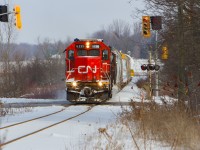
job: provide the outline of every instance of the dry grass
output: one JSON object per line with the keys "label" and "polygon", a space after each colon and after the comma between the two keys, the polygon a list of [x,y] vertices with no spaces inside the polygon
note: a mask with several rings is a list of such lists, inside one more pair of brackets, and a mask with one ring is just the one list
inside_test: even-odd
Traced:
{"label": "dry grass", "polygon": [[11,104],[10,107],[3,108],[5,107],[0,107],[0,117],[2,117],[8,115],[14,115],[21,114],[26,112],[30,112],[33,111],[33,107],[32,107],[28,105],[19,107],[20,108],[12,108]]}
{"label": "dry grass", "polygon": [[127,123],[127,119],[129,123],[129,124],[134,122],[134,127],[136,128],[134,134],[134,136],[145,139],[144,140],[144,146],[145,144],[145,140],[151,140],[160,141],[164,143],[167,143],[171,148],[172,149],[177,149],[181,148],[186,149],[200,149],[199,140],[200,142],[200,127],[197,122],[189,113],[184,110],[186,109],[181,109],[177,106],[161,106],[154,104],[145,105],[138,107],[137,108],[133,102],[132,105],[132,111],[128,113],[126,112],[124,116],[123,114],[122,121]]}
{"label": "dry grass", "polygon": [[147,85],[147,79],[141,79],[137,81],[136,84],[138,88],[142,88],[146,83]]}

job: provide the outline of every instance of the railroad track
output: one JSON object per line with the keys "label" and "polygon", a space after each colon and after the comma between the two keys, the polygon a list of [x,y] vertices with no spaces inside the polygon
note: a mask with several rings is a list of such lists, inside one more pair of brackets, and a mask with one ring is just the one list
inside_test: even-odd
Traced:
{"label": "railroad track", "polygon": [[[34,132],[30,132],[26,134],[24,134],[13,139],[7,141],[0,144],[0,148],[4,146],[12,143],[27,137],[35,134],[50,128],[63,123],[68,121],[72,119],[80,116],[86,113],[87,112],[88,112],[96,105],[89,105],[91,106],[87,106],[87,109],[83,111],[82,111],[79,113],[70,117],[65,118],[52,124],[38,129],[33,131]],[[61,110],[56,112],[43,116],[35,118],[25,121],[21,122],[11,125],[3,127],[2,126],[0,130],[4,130],[4,129],[16,126],[19,126],[20,128],[20,125],[25,124],[29,122],[37,120],[43,118],[51,116],[62,112],[65,112],[63,111],[67,109],[63,109]]]}
{"label": "railroad track", "polygon": [[[73,105],[83,105],[81,104],[72,104],[66,101],[62,101],[64,102],[54,103],[55,102],[47,103],[39,103],[41,102],[37,103],[20,103],[4,104],[3,107],[6,108],[18,108],[33,107],[43,107],[54,106],[52,105],[57,106],[63,106],[67,107]],[[115,101],[117,102],[112,101],[108,101],[103,103],[97,104],[100,105],[104,105],[119,106],[126,106],[130,105],[130,102],[123,102]],[[91,105],[93,104],[89,104],[87,105]],[[85,104],[87,104],[86,102]]]}
{"label": "railroad track", "polygon": [[[47,114],[39,117],[37,117],[24,121],[9,125],[2,127],[0,127],[0,130],[12,127],[23,124],[33,121],[43,118],[59,113],[63,111],[68,107],[72,106],[76,106],[73,104],[60,103],[58,104],[65,105],[65,108],[58,111],[56,111],[52,113]],[[100,105],[105,105],[118,106],[122,106],[127,105],[127,106],[131,104],[128,102],[104,102],[106,103],[97,104]],[[92,106],[94,104],[87,104]],[[40,103],[37,103],[37,105],[40,105]],[[30,105],[26,105],[29,107],[30,107]],[[55,103],[50,103],[53,104]],[[80,103],[79,105],[81,105]]]}
{"label": "railroad track", "polygon": [[0,127],[0,130],[12,127],[23,124],[36,120],[50,116],[61,112],[65,110],[67,107],[65,107],[65,108],[58,111],[56,111],[52,113],[47,114],[39,117],[37,117],[24,121],[9,125],[8,126]]}

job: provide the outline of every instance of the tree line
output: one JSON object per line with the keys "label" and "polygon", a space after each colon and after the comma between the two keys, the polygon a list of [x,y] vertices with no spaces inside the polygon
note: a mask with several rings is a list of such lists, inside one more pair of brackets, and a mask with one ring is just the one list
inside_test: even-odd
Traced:
{"label": "tree line", "polygon": [[[1,83],[0,90],[0,97],[19,97],[30,93],[34,94],[34,97],[40,96],[48,92],[49,94],[53,91],[50,90],[57,90],[54,88],[60,88],[62,84],[65,73],[64,74],[65,68],[65,56],[63,52],[67,44],[59,41],[52,43],[47,39],[42,41],[38,41],[38,43],[35,47],[36,49],[32,55],[32,57],[27,58],[25,52],[20,50],[14,51],[15,48],[11,46],[16,46],[16,44],[10,44],[11,49],[0,49],[0,85]],[[1,45],[5,48],[5,43]]]}
{"label": "tree line", "polygon": [[[0,84],[2,85],[0,88],[0,97],[18,97],[23,96],[27,94],[33,93],[37,95],[41,95],[42,91],[51,93],[52,88],[60,88],[64,89],[64,83],[62,79],[66,78],[65,77],[65,55],[63,52],[64,50],[73,40],[69,38],[65,41],[60,41],[52,40],[49,38],[42,39],[38,37],[37,44],[33,45],[27,44],[26,43],[20,44],[14,44],[15,35],[15,31],[10,24],[5,24],[0,26],[6,30],[0,30],[5,33],[0,33],[1,37],[0,44]],[[103,39],[105,43],[125,53],[131,52],[131,55],[136,58],[148,58],[148,53],[144,46],[141,42],[143,39],[139,31],[140,25],[136,23],[134,27],[122,20],[114,20],[110,25],[99,30],[91,34],[88,38],[99,38]]]}
{"label": "tree line", "polygon": [[144,0],[145,8],[138,10],[138,14],[149,14],[153,16],[162,16],[162,30],[159,30],[159,44],[161,45],[159,50],[161,53],[161,47],[164,45],[168,47],[169,52],[169,56],[168,60],[163,61],[165,65],[160,75],[162,90],[168,89],[171,96],[178,98],[180,103],[185,103],[185,101],[189,101],[189,105],[192,110],[199,110],[198,106],[200,102],[199,98],[200,94],[200,42],[199,44],[200,36],[200,0]]}

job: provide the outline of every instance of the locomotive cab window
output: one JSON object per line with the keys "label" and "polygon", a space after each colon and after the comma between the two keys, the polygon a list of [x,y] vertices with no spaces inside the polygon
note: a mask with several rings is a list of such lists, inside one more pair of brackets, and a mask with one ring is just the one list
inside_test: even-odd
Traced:
{"label": "locomotive cab window", "polygon": [[89,50],[88,52],[88,56],[99,56],[100,54],[99,50]]}
{"label": "locomotive cab window", "polygon": [[99,56],[100,54],[99,50],[78,50],[77,53],[78,56]]}
{"label": "locomotive cab window", "polygon": [[78,56],[87,56],[87,51],[85,50],[78,50],[77,53]]}
{"label": "locomotive cab window", "polygon": [[74,51],[73,50],[69,50],[68,53],[68,59],[73,60],[74,60]]}
{"label": "locomotive cab window", "polygon": [[108,60],[108,50],[103,50],[102,53],[102,60]]}

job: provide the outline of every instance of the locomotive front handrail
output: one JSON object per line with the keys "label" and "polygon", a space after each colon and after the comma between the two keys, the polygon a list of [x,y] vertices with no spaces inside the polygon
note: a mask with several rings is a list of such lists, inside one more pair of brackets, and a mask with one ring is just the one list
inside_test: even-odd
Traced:
{"label": "locomotive front handrail", "polygon": [[70,69],[70,64],[71,60],[67,58],[65,59],[69,61],[69,71]]}
{"label": "locomotive front handrail", "polygon": [[108,66],[112,65],[107,63],[103,63],[101,64],[106,65],[106,72],[110,72],[107,70],[107,66]]}
{"label": "locomotive front handrail", "polygon": [[101,72],[103,72],[103,74],[104,74],[107,79],[108,77],[109,82],[110,80],[110,75],[108,74],[109,72],[102,71],[104,70],[101,68]]}
{"label": "locomotive front handrail", "polygon": [[74,72],[74,68],[71,70],[66,72],[69,73],[67,77],[66,76],[66,80],[68,80],[70,75],[71,75],[72,72]]}

